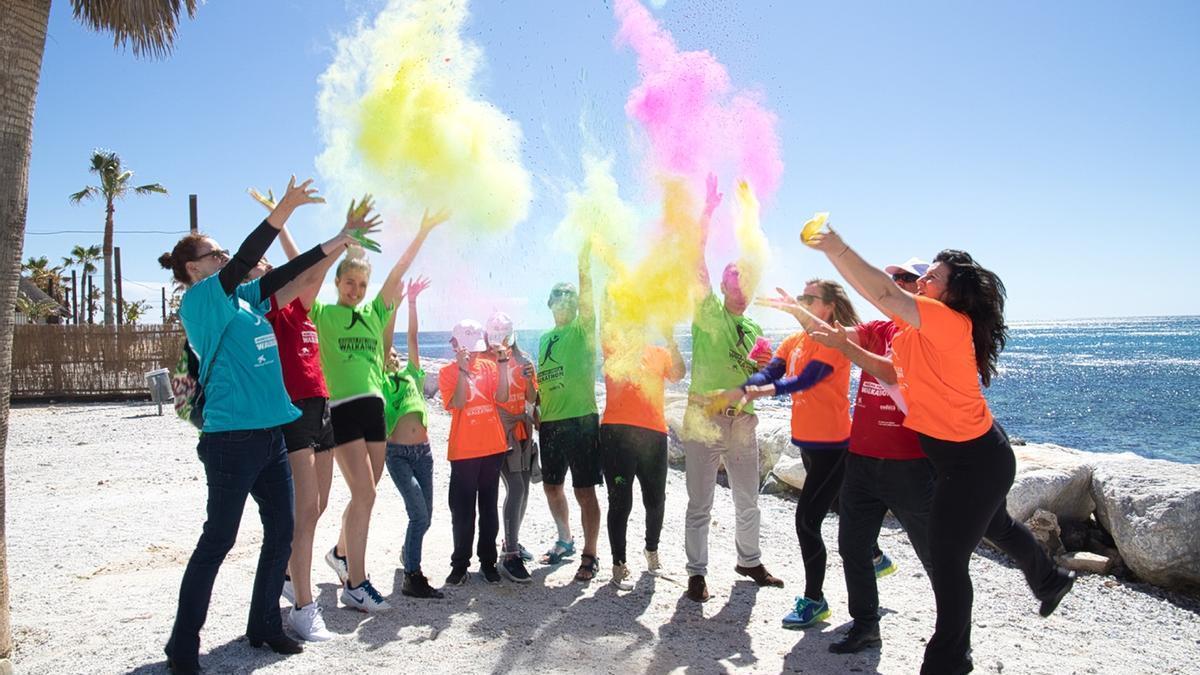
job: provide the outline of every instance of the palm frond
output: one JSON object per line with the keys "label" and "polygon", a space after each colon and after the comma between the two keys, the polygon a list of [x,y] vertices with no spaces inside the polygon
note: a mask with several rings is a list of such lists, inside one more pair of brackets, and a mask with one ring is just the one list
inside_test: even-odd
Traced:
{"label": "palm frond", "polygon": [[181,10],[185,9],[189,18],[194,18],[199,0],[122,0],[118,3],[111,0],[71,0],[75,18],[93,30],[113,33],[114,47],[121,48],[128,45],[136,56],[163,57],[170,53],[176,36]]}
{"label": "palm frond", "polygon": [[77,204],[86,199],[94,198],[99,191],[99,188],[92,186],[88,186],[80,191],[69,195],[69,201],[73,204]]}
{"label": "palm frond", "polygon": [[143,195],[153,193],[168,194],[167,188],[158,183],[149,184],[135,187],[133,190],[136,194]]}

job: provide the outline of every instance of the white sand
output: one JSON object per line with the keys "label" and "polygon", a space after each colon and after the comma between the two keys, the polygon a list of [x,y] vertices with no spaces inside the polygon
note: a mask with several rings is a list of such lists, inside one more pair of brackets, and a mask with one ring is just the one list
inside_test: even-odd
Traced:
{"label": "white sand", "polygon": [[[399,594],[398,560],[405,524],[403,503],[385,475],[376,505],[367,563],[375,583],[395,608],[375,617],[337,608],[337,580],[319,558],[332,541],[348,492],[336,474],[331,505],[319,527],[314,580],[334,641],[308,645],[304,654],[286,658],[250,648],[242,636],[261,531],[253,501],[248,504],[238,543],[221,570],[202,640],[201,662],[212,672],[488,672],[524,671],[665,672],[916,672],[935,617],[928,583],[903,533],[889,520],[879,542],[901,567],[898,573],[880,581],[884,648],[846,657],[826,652],[848,618],[833,515],[823,529],[831,552],[825,590],[834,612],[830,623],[800,633],[780,629],[779,622],[804,584],[790,501],[762,497],[764,562],[788,584],[786,589],[760,589],[733,573],[732,509],[728,491],[719,488],[711,536],[710,602],[702,606],[684,599],[683,516],[687,498],[682,473],[671,471],[661,557],[671,580],[641,575],[642,511],[635,507],[629,545],[637,586],[632,592],[617,592],[611,584],[607,541],[602,533],[600,580],[586,586],[572,582],[574,566],[534,567],[534,585],[486,584],[478,575],[440,601],[416,601]],[[203,521],[205,491],[202,468],[194,453],[196,432],[169,413],[160,419],[146,403],[19,407],[12,411],[8,452],[8,538],[16,669],[23,673],[164,672],[163,645],[171,627],[180,578]],[[1200,603],[1141,585],[1131,586],[1103,577],[1082,577],[1054,617],[1042,620],[1019,572],[989,553],[975,557],[972,567],[975,589],[974,658],[977,672],[1058,673],[1194,672],[1200,648]],[[425,569],[437,586],[447,573],[451,544],[446,495],[448,468],[443,456],[449,418],[432,415],[436,491],[434,524],[426,540]],[[544,500],[536,486],[522,540],[535,554],[547,548],[554,534]]]}

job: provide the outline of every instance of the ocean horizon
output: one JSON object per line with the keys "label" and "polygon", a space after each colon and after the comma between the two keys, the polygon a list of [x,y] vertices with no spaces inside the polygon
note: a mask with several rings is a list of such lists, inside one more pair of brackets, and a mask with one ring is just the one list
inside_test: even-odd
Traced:
{"label": "ocean horizon", "polygon": [[[1200,316],[1167,316],[1025,321],[1010,323],[1009,341],[999,360],[999,373],[985,393],[994,415],[1012,437],[1038,443],[1052,443],[1087,451],[1108,453],[1131,452],[1143,457],[1200,464],[1200,437],[1195,433],[1200,409]],[[419,336],[422,358],[447,359],[452,356],[448,331],[422,331]],[[534,352],[543,329],[530,329],[517,331],[517,344],[523,351]],[[683,326],[675,333],[682,353],[690,366],[690,332]],[[767,329],[766,334],[775,346],[795,330]],[[405,351],[406,335],[398,325],[395,342],[398,351]],[[857,368],[847,395],[851,396],[857,387]]]}

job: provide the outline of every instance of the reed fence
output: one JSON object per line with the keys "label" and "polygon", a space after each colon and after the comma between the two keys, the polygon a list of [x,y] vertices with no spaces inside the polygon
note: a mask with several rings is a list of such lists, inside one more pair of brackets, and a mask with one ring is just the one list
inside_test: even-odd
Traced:
{"label": "reed fence", "polygon": [[182,329],[176,325],[48,325],[29,324],[14,326],[12,365],[12,399],[18,400],[61,399],[99,399],[148,398],[144,373],[161,368],[173,368],[178,360],[183,339]]}

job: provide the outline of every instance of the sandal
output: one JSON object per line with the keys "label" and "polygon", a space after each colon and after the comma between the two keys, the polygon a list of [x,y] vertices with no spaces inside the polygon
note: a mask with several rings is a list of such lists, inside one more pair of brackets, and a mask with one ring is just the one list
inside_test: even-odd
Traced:
{"label": "sandal", "polygon": [[575,575],[575,581],[585,583],[594,579],[600,570],[599,558],[595,555],[585,553],[581,555],[581,563]]}
{"label": "sandal", "polygon": [[541,564],[550,565],[558,565],[566,559],[575,554],[575,545],[573,540],[569,541],[557,540],[552,549],[543,555],[540,560]]}

